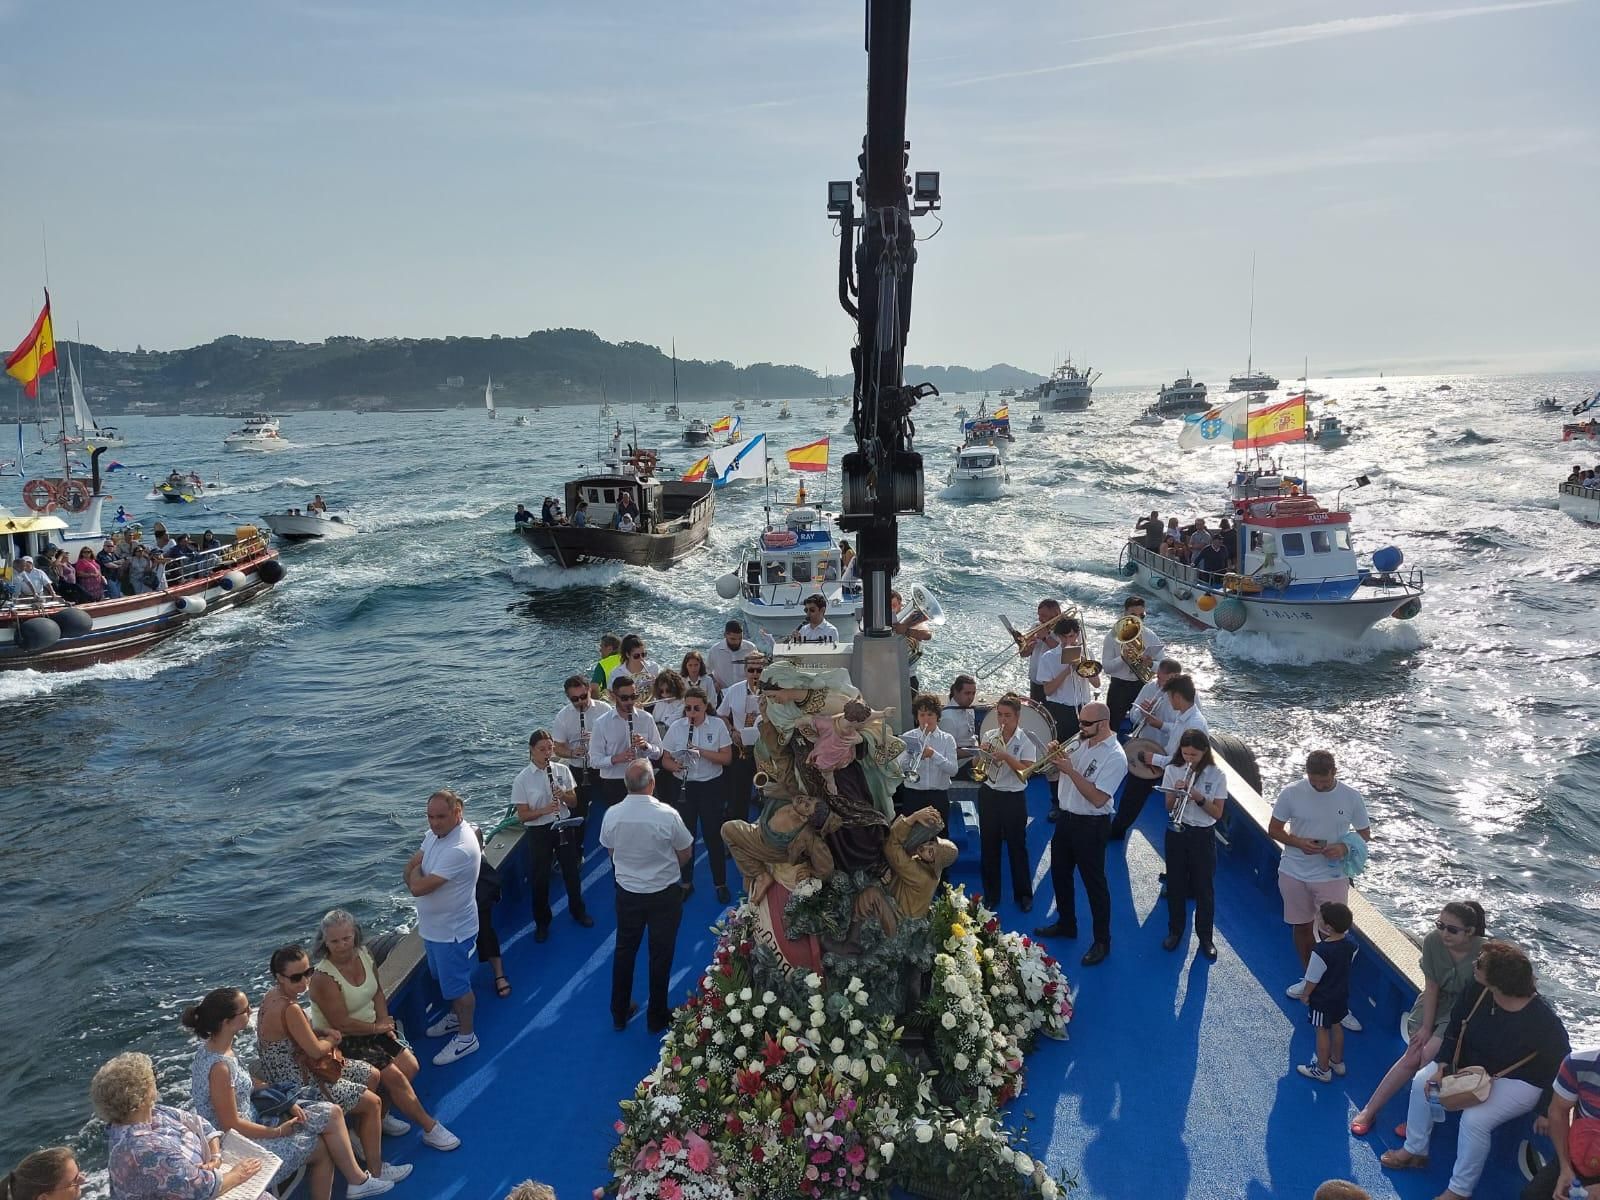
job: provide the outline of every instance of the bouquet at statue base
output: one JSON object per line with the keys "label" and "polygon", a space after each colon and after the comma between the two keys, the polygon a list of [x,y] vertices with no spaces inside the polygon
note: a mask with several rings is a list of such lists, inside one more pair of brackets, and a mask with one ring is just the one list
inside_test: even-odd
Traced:
{"label": "bouquet at statue base", "polygon": [[[849,958],[830,953],[823,973],[793,968],[761,940],[754,910],[743,904],[720,927],[713,959],[664,1038],[658,1064],[622,1104],[608,1192],[624,1200],[791,1200],[795,1197],[888,1197],[891,1188],[931,1182],[964,1195],[991,1197],[1058,1196],[1068,1183],[1030,1155],[1004,1126],[999,1109],[1022,1088],[1024,1056],[1039,1034],[1061,1038],[1072,1013],[1059,965],[1028,939],[1001,931],[993,914],[959,890],[945,889],[925,919],[901,926],[898,937],[863,940],[854,973],[844,969]],[[865,981],[895,978],[896,963],[912,977],[909,986],[885,990],[913,997],[902,1012],[875,996]]]}

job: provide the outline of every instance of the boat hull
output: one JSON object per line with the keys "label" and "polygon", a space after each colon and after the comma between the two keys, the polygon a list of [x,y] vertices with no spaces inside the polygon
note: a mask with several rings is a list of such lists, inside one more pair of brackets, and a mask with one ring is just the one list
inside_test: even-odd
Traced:
{"label": "boat hull", "polygon": [[231,440],[224,440],[224,450],[228,452],[269,453],[280,451],[286,448],[286,443],[279,439],[246,439],[237,441]]}
{"label": "boat hull", "polygon": [[947,488],[947,495],[952,498],[982,500],[1002,498],[1005,485],[1005,477],[1003,472],[980,474],[956,474],[952,476]]}
{"label": "boat hull", "polygon": [[317,516],[302,514],[267,514],[262,518],[277,537],[286,541],[333,540],[352,536],[360,531],[340,515]]}
{"label": "boat hull", "polygon": [[683,440],[685,445],[694,446],[704,446],[710,444],[712,439],[709,432],[692,431],[684,433]]}
{"label": "boat hull", "polygon": [[1077,395],[1047,395],[1040,398],[1039,407],[1040,412],[1080,412],[1087,411],[1091,405],[1092,400],[1089,394]]}
{"label": "boat hull", "polygon": [[533,524],[521,525],[517,531],[524,541],[549,562],[565,568],[615,562],[636,566],[667,567],[681,560],[707,542],[711,524],[711,511],[708,505],[705,516],[697,521],[688,521],[661,532],[645,533],[625,533],[607,528]]}
{"label": "boat hull", "polygon": [[1583,488],[1564,483],[1560,485],[1558,496],[1558,504],[1561,511],[1575,518],[1589,523],[1600,524],[1600,490]]}

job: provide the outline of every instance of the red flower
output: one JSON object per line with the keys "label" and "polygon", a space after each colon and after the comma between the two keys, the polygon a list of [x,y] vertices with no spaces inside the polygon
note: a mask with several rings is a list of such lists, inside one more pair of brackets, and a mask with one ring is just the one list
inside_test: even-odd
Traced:
{"label": "red flower", "polygon": [[780,1123],[779,1131],[782,1136],[787,1137],[794,1135],[796,1127],[796,1123],[792,1114],[786,1114]]}
{"label": "red flower", "polygon": [[762,1078],[760,1074],[754,1071],[742,1069],[736,1073],[736,1089],[740,1095],[755,1095],[762,1089]]}
{"label": "red flower", "polygon": [[996,932],[999,928],[999,923],[997,918],[991,918],[983,927],[985,932],[992,934]]}
{"label": "red flower", "polygon": [[725,1119],[725,1125],[727,1132],[731,1135],[737,1135],[743,1132],[743,1123],[737,1114],[729,1113]]}
{"label": "red flower", "polygon": [[763,1050],[763,1058],[767,1067],[774,1067],[780,1064],[785,1058],[785,1051],[780,1043],[768,1033]]}
{"label": "red flower", "polygon": [[753,1162],[760,1163],[764,1161],[765,1155],[763,1147],[759,1144],[751,1147],[751,1157]]}

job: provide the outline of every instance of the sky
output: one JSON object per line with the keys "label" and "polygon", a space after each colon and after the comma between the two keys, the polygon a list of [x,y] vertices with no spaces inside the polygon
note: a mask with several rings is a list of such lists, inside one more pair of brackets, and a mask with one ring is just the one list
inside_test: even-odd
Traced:
{"label": "sky", "polygon": [[[214,3],[0,0],[0,342],[27,332],[48,270],[60,332],[112,347],[177,348],[233,332],[265,337],[515,335],[557,326],[677,348],[686,357],[798,363],[843,372],[854,330],[835,302],[836,234],[825,213],[826,181],[852,177],[864,126],[866,69],[860,3],[416,3],[406,0]],[[1255,260],[1254,363],[1278,374],[1497,372],[1600,369],[1600,72],[1600,0],[1351,0],[1337,5],[1286,0],[915,2],[908,121],[913,167],[943,172],[943,220],[923,217],[908,359],[978,366],[1003,361],[1043,372],[1069,354],[1113,383],[1146,384],[1190,371],[1214,381],[1246,366]]]}

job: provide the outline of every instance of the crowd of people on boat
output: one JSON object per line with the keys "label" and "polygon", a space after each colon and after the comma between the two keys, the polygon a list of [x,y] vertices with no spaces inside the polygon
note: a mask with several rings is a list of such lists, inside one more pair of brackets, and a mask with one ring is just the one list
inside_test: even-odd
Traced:
{"label": "crowd of people on boat", "polygon": [[197,540],[187,532],[171,537],[162,523],[154,525],[154,543],[146,545],[136,529],[105,537],[99,550],[84,545],[74,553],[57,545],[47,545],[38,556],[21,555],[7,578],[0,578],[0,599],[21,603],[41,603],[53,599],[78,604],[166,590],[169,573],[188,563],[215,561],[225,547],[209,528]]}
{"label": "crowd of people on boat", "polygon": [[1189,525],[1182,525],[1176,516],[1169,517],[1164,524],[1158,511],[1153,511],[1135,525],[1135,533],[1140,544],[1146,549],[1165,558],[1191,566],[1204,573],[1217,576],[1237,568],[1238,533],[1229,517],[1221,517],[1215,529],[1208,528],[1204,516],[1196,517]]}
{"label": "crowd of people on boat", "polygon": [[1573,468],[1565,482],[1571,485],[1582,487],[1588,489],[1600,489],[1600,464],[1590,470],[1577,463]]}

